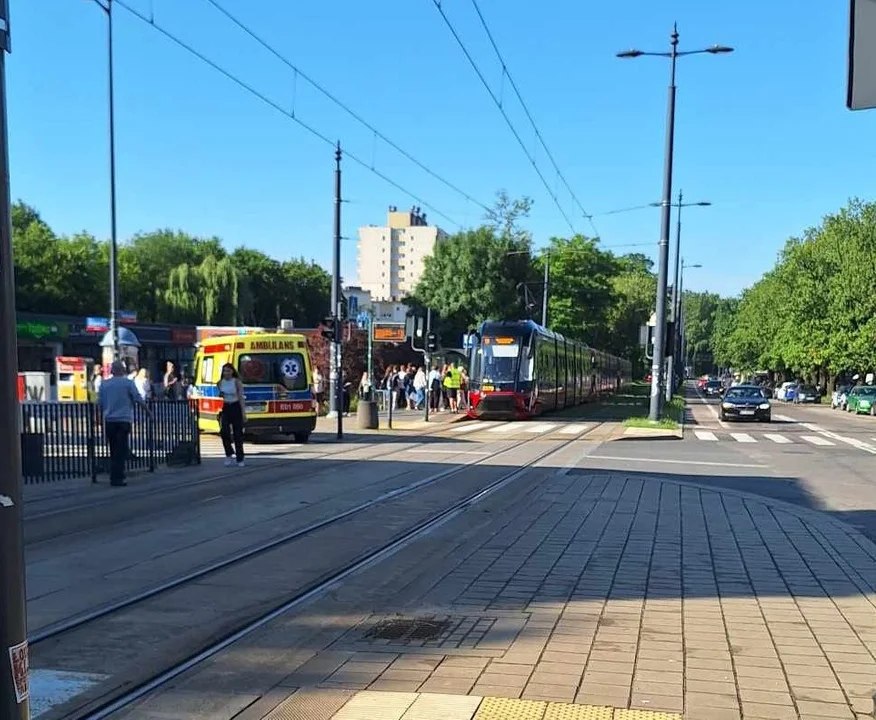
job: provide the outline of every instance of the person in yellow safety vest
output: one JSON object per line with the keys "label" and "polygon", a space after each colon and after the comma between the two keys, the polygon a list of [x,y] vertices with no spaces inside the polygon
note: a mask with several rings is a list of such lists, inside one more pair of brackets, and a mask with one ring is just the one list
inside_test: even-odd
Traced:
{"label": "person in yellow safety vest", "polygon": [[459,368],[455,365],[448,365],[445,374],[443,382],[448,397],[451,413],[458,413],[458,396],[461,380],[461,374]]}

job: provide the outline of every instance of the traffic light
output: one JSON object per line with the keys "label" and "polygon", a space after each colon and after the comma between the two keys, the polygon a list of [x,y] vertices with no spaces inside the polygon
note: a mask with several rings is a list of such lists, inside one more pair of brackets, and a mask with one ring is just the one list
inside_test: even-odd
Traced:
{"label": "traffic light", "polygon": [[426,348],[428,353],[435,353],[438,349],[438,338],[437,334],[433,333],[429,333],[427,336]]}
{"label": "traffic light", "polygon": [[335,341],[335,333],[336,321],[334,317],[327,317],[323,322],[323,326],[320,332],[324,338],[330,341]]}

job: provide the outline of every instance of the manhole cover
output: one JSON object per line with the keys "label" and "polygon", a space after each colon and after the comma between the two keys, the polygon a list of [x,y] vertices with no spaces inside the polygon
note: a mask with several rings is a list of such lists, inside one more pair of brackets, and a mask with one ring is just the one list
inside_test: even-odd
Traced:
{"label": "manhole cover", "polygon": [[392,619],[379,622],[365,634],[365,638],[373,640],[409,641],[424,641],[437,640],[447,631],[451,623],[448,619]]}

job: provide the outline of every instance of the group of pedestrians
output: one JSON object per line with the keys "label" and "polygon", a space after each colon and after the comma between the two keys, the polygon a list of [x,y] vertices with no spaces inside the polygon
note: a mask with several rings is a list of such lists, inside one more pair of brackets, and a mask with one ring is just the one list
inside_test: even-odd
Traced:
{"label": "group of pedestrians", "polygon": [[467,372],[456,363],[433,368],[427,373],[424,367],[411,364],[403,365],[390,365],[384,373],[380,386],[394,409],[424,410],[428,398],[430,410],[437,412],[448,410],[455,413],[467,407],[468,387]]}

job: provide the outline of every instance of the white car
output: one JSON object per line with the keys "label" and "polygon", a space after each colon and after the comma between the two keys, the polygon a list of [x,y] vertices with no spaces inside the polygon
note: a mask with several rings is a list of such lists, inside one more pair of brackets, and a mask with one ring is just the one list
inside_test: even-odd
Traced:
{"label": "white car", "polygon": [[831,409],[835,409],[840,408],[844,410],[846,409],[846,396],[851,387],[846,385],[838,386],[833,392],[831,396]]}
{"label": "white car", "polygon": [[792,382],[785,382],[775,390],[775,399],[782,401],[785,401],[788,388],[796,385],[796,383],[791,381]]}

